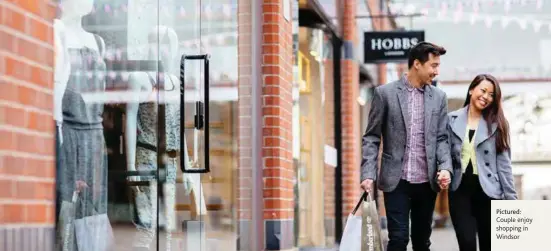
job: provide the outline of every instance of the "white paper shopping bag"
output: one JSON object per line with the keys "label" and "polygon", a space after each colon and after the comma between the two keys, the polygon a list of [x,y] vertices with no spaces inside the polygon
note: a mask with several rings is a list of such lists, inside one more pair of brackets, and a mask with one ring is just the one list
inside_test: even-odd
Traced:
{"label": "white paper shopping bag", "polygon": [[[339,248],[340,251],[384,251],[381,239],[381,234],[376,206],[375,202],[370,198],[368,193],[364,192],[362,196],[353,211],[348,217]],[[356,215],[356,213],[362,204],[363,204],[361,215]]]}
{"label": "white paper shopping bag", "polygon": [[351,213],[348,217],[346,224],[340,244],[339,251],[361,251],[361,245],[362,237],[361,239],[362,218],[361,216],[357,216]]}

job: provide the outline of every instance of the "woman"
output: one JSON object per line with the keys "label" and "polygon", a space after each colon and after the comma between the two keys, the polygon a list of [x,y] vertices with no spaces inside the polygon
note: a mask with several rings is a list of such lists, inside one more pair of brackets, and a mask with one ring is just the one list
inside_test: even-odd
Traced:
{"label": "woman", "polygon": [[476,246],[477,240],[476,235],[478,231],[479,247],[481,251],[490,251],[491,245],[491,200],[501,199],[516,200],[517,196],[514,185],[510,158],[509,127],[502,109],[501,92],[498,81],[492,75],[482,74],[475,77],[469,87],[464,107],[449,114],[448,130],[450,135],[451,153],[454,170],[453,177],[449,193],[449,200],[450,214],[459,245],[461,251],[470,251],[477,250]]}

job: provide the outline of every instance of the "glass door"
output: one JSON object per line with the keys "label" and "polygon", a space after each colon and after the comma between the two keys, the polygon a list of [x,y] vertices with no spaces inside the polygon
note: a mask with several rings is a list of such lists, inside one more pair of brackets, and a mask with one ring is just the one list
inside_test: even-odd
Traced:
{"label": "glass door", "polygon": [[[244,246],[248,235],[238,236],[238,227],[248,230],[246,216],[251,205],[238,199],[250,195],[250,187],[241,191],[239,184],[249,184],[250,180],[242,179],[238,182],[238,105],[237,0],[200,0],[194,1],[162,0],[67,0],[60,4],[62,10],[55,28],[57,50],[67,55],[67,61],[56,66],[56,85],[62,81],[67,87],[61,104],[65,120],[59,122],[57,200],[57,216],[60,222],[74,218],[78,220],[97,215],[106,215],[113,232],[97,232],[97,244],[114,240],[108,243],[112,250],[236,250],[240,240]],[[58,239],[58,246],[64,250],[74,250],[79,240],[73,235],[69,241]],[[73,30],[81,22],[85,32]],[[71,212],[71,206],[77,206],[77,214]],[[62,247],[63,243],[70,243],[68,248]]]}
{"label": "glass door", "polygon": [[178,124],[166,125],[168,138],[173,127],[178,129],[178,154],[174,179],[169,175],[164,191],[170,191],[160,196],[160,204],[166,204],[168,209],[174,209],[172,214],[174,223],[168,224],[165,231],[170,238],[159,234],[159,250],[196,250],[200,251],[215,250],[236,250],[238,237],[236,233],[237,225],[236,209],[238,203],[236,194],[235,175],[237,163],[237,103],[238,99],[237,84],[237,0],[202,0],[200,1],[164,1],[160,8],[160,25],[169,31],[167,37],[177,40],[178,60],[172,62],[174,67],[164,75],[176,76],[179,87],[179,97],[169,97],[170,104],[179,104]]}

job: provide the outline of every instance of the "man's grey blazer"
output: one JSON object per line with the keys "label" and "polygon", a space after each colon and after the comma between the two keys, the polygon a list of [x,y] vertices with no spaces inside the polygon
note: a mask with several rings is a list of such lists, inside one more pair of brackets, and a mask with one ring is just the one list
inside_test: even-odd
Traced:
{"label": "man's grey blazer", "polygon": [[[385,192],[391,192],[396,188],[402,176],[403,163],[407,139],[406,124],[411,122],[407,119],[408,109],[408,96],[406,86],[406,79],[404,75],[400,80],[376,87],[374,91],[366,130],[362,140],[361,181],[368,179],[378,180],[378,188]],[[447,170],[453,174],[447,128],[448,122],[446,94],[442,90],[430,85],[426,85],[424,93],[425,137],[425,144],[430,185],[435,192],[440,190],[436,178],[438,170]],[[381,143],[383,148],[381,159],[381,166],[380,173],[378,173],[378,156]]]}

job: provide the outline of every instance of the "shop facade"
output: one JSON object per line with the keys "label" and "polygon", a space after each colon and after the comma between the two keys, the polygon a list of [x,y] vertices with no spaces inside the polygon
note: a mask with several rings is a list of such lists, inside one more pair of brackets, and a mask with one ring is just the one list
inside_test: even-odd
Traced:
{"label": "shop facade", "polygon": [[[379,1],[290,0],[276,1],[232,0],[175,1],[163,0],[63,0],[56,4],[41,0],[35,5],[0,2],[2,17],[0,55],[0,241],[8,250],[37,249],[58,250],[60,223],[67,203],[79,204],[78,220],[98,214],[106,217],[113,232],[112,245],[118,250],[145,248],[152,250],[275,250],[326,248],[337,246],[348,215],[360,196],[359,173],[361,138],[367,119],[370,89],[388,81],[386,65],[363,65],[360,53],[362,31],[391,29],[393,23],[385,19],[373,19],[369,26],[355,16],[380,13]],[[401,70],[396,65],[391,74]]]}
{"label": "shop facade", "polygon": [[[77,221],[99,215],[108,221],[113,233],[104,240],[118,249],[183,250],[280,250],[294,247],[299,242],[295,233],[295,189],[312,189],[296,186],[293,129],[293,19],[298,17],[291,6],[299,3],[292,1],[241,1],[65,0],[58,3],[43,0],[33,6],[20,2],[2,2],[1,93],[0,113],[1,153],[0,235],[8,250],[40,246],[42,250],[56,250],[64,243],[56,232],[63,228],[67,205],[73,204],[78,211],[73,214]],[[326,149],[311,147],[320,143],[313,141],[299,149],[299,164],[304,166],[326,164],[319,158]],[[321,96],[324,89],[305,80],[311,86],[299,86],[303,95]],[[317,110],[298,119],[314,126],[325,111]],[[311,139],[324,128],[303,126]],[[300,102],[314,106],[321,99],[305,97]],[[326,69],[317,65],[316,77],[323,76]],[[310,62],[320,62],[322,55]],[[39,237],[24,241],[29,236]]]}

